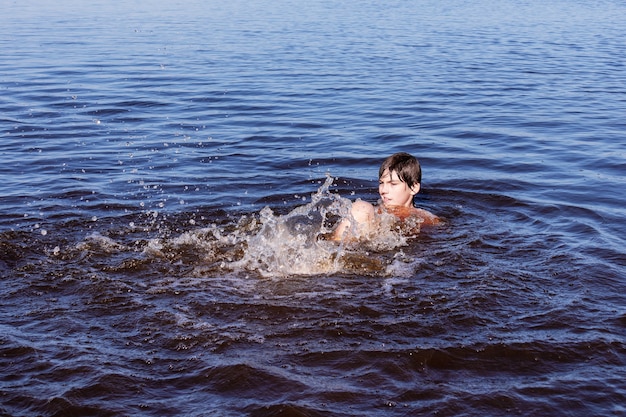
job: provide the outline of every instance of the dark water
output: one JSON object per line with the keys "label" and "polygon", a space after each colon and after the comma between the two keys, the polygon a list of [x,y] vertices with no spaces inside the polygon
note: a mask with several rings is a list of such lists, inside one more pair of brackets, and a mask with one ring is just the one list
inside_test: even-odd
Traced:
{"label": "dark water", "polygon": [[[625,4],[619,1],[368,1],[91,2],[2,1],[0,19],[0,274],[0,415],[385,416],[441,415],[446,416],[626,416],[626,180],[626,59]],[[446,218],[445,225],[406,239],[391,230],[369,244],[341,246],[317,239],[355,198],[377,201],[377,168],[383,158],[396,150],[414,153],[423,164],[424,182],[416,204]]]}

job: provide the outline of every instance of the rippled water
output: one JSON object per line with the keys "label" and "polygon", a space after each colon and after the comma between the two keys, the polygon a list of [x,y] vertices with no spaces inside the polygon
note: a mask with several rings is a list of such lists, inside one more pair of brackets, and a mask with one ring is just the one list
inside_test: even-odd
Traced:
{"label": "rippled water", "polygon": [[[0,123],[2,165],[0,169],[0,415],[414,416],[557,415],[580,416],[626,415],[625,181],[626,83],[623,20],[626,7],[619,1],[368,1],[136,2],[128,4],[66,1],[3,2],[0,17]],[[398,150],[416,154],[425,176],[416,204],[445,218],[445,224],[408,238],[391,231],[364,245],[339,245],[319,239],[356,198],[377,202],[377,168],[384,157]]]}

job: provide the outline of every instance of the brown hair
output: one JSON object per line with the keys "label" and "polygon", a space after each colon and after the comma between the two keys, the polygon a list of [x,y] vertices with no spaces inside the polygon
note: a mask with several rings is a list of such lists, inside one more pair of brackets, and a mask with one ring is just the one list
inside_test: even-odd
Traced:
{"label": "brown hair", "polygon": [[405,182],[410,187],[421,183],[421,167],[418,160],[413,156],[404,152],[396,153],[386,158],[383,162],[379,170],[379,179],[387,171],[390,173],[395,171],[401,181]]}

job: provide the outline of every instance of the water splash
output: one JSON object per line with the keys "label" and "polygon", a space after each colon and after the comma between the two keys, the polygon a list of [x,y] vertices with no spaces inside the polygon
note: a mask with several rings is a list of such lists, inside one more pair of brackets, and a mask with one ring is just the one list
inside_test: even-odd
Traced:
{"label": "water splash", "polygon": [[373,233],[348,241],[339,242],[328,239],[337,223],[344,218],[350,218],[352,204],[350,200],[330,191],[334,178],[328,175],[325,181],[306,204],[296,207],[286,214],[277,214],[268,206],[258,212],[243,215],[236,220],[186,231],[174,236],[163,231],[156,236],[147,237],[133,224],[126,235],[121,237],[126,242],[120,243],[113,238],[98,234],[92,234],[76,246],[76,250],[121,257],[126,260],[120,265],[150,265],[161,270],[165,268],[188,268],[196,276],[217,276],[227,273],[259,275],[263,277],[281,277],[297,275],[315,275],[341,273],[365,275],[398,275],[401,271],[412,270],[416,261],[397,256],[403,252],[397,249],[408,244],[408,238],[393,216],[384,214],[380,215],[380,228]]}
{"label": "water splash", "polygon": [[259,214],[258,223],[259,227],[254,233],[244,237],[246,250],[241,260],[230,265],[237,269],[255,270],[266,276],[270,275],[311,274],[331,273],[341,270],[340,262],[342,249],[341,244],[327,241],[323,238],[331,233],[334,225],[339,219],[349,215],[351,205],[350,201],[328,191],[332,181],[332,177],[328,177],[325,182],[312,197],[311,202],[296,208],[286,215],[277,215],[267,206]]}
{"label": "water splash", "polygon": [[[387,263],[382,253],[408,243],[401,230],[388,226],[393,220],[383,215],[381,223],[383,227],[374,235],[369,235],[349,242],[335,242],[327,239],[340,219],[350,217],[352,201],[329,191],[334,179],[328,175],[326,181],[311,197],[311,202],[296,208],[284,215],[278,215],[266,206],[249,226],[250,233],[240,236],[243,245],[242,258],[227,265],[234,270],[253,270],[265,276],[310,275],[344,272],[356,272],[368,274],[383,274]],[[240,228],[236,233],[242,233]]]}

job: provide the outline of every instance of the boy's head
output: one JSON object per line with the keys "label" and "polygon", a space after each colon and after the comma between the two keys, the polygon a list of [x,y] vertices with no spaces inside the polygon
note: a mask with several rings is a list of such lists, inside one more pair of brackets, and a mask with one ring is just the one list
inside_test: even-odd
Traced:
{"label": "boy's head", "polygon": [[395,172],[400,180],[406,183],[406,184],[410,189],[417,185],[421,184],[421,168],[417,159],[413,156],[404,152],[396,153],[386,158],[383,162],[379,170],[379,180],[386,172],[391,173]]}
{"label": "boy's head", "polygon": [[382,164],[379,170],[379,193],[385,206],[398,206],[411,207],[414,195],[418,193],[420,189],[421,177],[421,168],[419,163],[416,158],[407,153],[396,153],[387,158]]}

